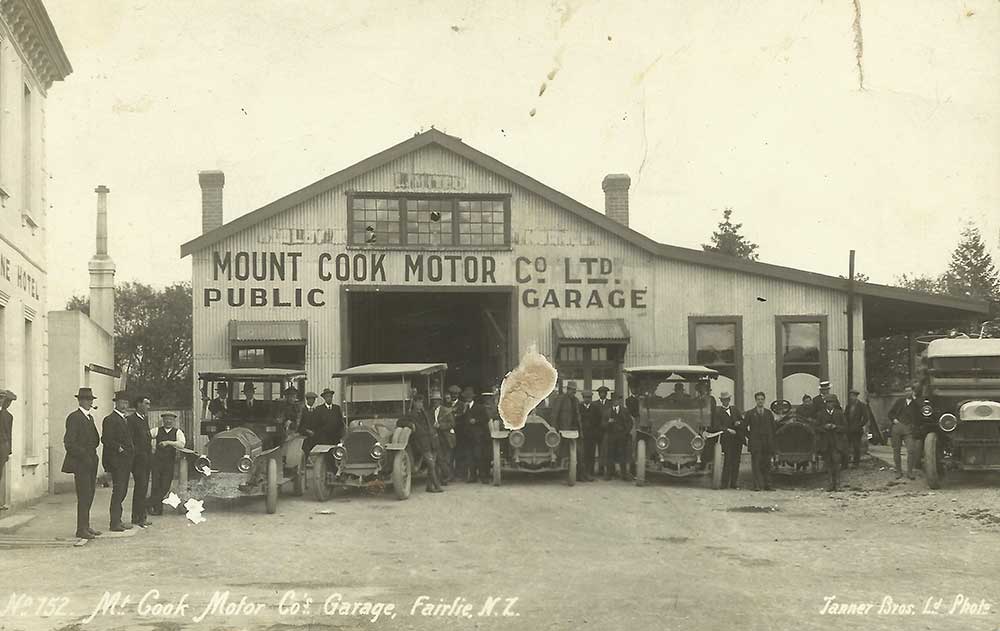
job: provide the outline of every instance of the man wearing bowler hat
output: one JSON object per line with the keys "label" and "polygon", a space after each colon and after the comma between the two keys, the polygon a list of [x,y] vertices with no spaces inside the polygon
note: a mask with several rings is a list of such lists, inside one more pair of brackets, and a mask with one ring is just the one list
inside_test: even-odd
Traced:
{"label": "man wearing bowler hat", "polygon": [[603,421],[606,413],[601,404],[593,402],[593,392],[588,390],[583,393],[583,401],[580,408],[582,431],[580,442],[582,449],[579,465],[578,479],[582,481],[594,481],[595,467],[595,453],[603,438]]}
{"label": "man wearing bowler hat", "polygon": [[62,473],[73,473],[77,500],[77,518],[76,537],[83,539],[92,539],[102,533],[90,527],[90,510],[94,498],[98,465],[97,447],[100,443],[100,437],[91,411],[95,397],[90,387],[82,387],[75,396],[78,400],[78,408],[69,414],[66,420],[64,443],[66,454],[61,469]]}
{"label": "man wearing bowler hat", "polygon": [[135,412],[126,417],[134,448],[134,455],[131,473],[133,480],[131,520],[132,524],[144,528],[151,525],[146,516],[152,454],[152,438],[148,418],[148,411],[151,403],[149,397],[144,395],[135,396],[132,403]]}
{"label": "man wearing bowler hat", "polygon": [[302,464],[304,468],[307,464],[307,461],[312,448],[317,444],[316,437],[318,414],[318,407],[316,403],[318,396],[314,391],[308,391],[305,396],[305,405],[302,410],[300,417],[297,431],[304,436],[302,447]]}
{"label": "man wearing bowler hat", "polygon": [[135,450],[126,415],[128,404],[125,392],[119,390],[113,398],[114,409],[103,420],[101,441],[103,445],[102,463],[105,470],[112,478],[112,491],[109,510],[110,514],[110,531],[119,532],[131,529],[132,525],[122,523],[122,504],[127,494]]}
{"label": "man wearing bowler hat", "polygon": [[218,419],[223,417],[228,410],[228,396],[229,388],[227,382],[219,382],[216,386],[216,397],[210,401],[208,407],[213,419]]}
{"label": "man wearing bowler hat", "polygon": [[335,391],[326,387],[321,393],[323,403],[319,408],[315,418],[316,424],[316,429],[315,433],[317,444],[324,444],[335,445],[343,439],[345,431],[344,418],[340,406],[333,403]]}
{"label": "man wearing bowler hat", "polygon": [[[10,390],[0,389],[0,488],[3,488],[7,460],[12,452],[12,430],[13,418],[8,409],[11,403],[17,399],[16,395]],[[4,510],[8,508],[6,505],[0,505],[0,510]]]}

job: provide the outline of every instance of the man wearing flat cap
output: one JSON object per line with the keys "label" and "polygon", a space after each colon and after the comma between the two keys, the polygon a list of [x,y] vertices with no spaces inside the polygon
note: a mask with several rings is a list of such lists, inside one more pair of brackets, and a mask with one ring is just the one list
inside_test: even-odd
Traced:
{"label": "man wearing flat cap", "polygon": [[75,489],[77,500],[77,518],[76,537],[83,539],[92,539],[102,533],[90,527],[90,511],[95,494],[98,465],[97,447],[100,443],[100,437],[93,417],[92,408],[95,397],[90,387],[82,387],[75,396],[78,400],[78,408],[69,414],[66,420],[64,443],[66,454],[61,469],[62,473],[72,473],[74,477]]}
{"label": "man wearing flat cap", "polygon": [[[863,436],[869,423],[873,418],[871,410],[867,403],[859,399],[861,393],[857,390],[850,390],[848,397],[848,402],[844,412],[848,428],[847,438],[848,444],[848,450],[847,454],[852,456],[851,466],[855,468],[859,466]],[[843,468],[848,468],[848,458],[844,457]]]}
{"label": "man wearing flat cap", "polygon": [[437,441],[437,435],[430,417],[425,407],[424,395],[418,392],[412,396],[409,409],[405,415],[397,421],[397,427],[407,427],[411,429],[409,441],[416,453],[423,459],[427,467],[427,474],[426,493],[439,493],[443,491],[438,478],[438,469],[436,461]]}
{"label": "man wearing flat cap", "polygon": [[113,401],[114,409],[103,420],[101,441],[103,445],[102,463],[105,470],[112,476],[112,491],[109,510],[110,516],[110,531],[121,532],[132,528],[131,524],[125,524],[122,520],[122,504],[127,494],[135,451],[131,432],[129,428],[126,414],[128,403],[125,391],[115,392]]}
{"label": "man wearing flat cap", "polygon": [[[10,390],[0,389],[0,488],[4,488],[3,486],[5,479],[6,464],[12,451],[12,429],[13,419],[9,409],[10,404],[17,399],[16,395]],[[4,510],[8,508],[6,505],[0,505],[0,510]]]}
{"label": "man wearing flat cap", "polygon": [[177,449],[186,447],[186,438],[182,430],[175,426],[177,415],[172,412],[165,412],[160,416],[161,424],[153,434],[153,454],[151,471],[152,487],[149,503],[149,513],[156,515],[162,515],[163,500],[169,493],[172,485]]}
{"label": "man wearing flat cap", "polygon": [[819,450],[823,455],[826,467],[830,476],[830,481],[827,491],[837,491],[840,479],[841,459],[846,451],[848,444],[846,435],[848,430],[847,422],[839,403],[838,397],[834,394],[828,394],[824,399],[824,406],[817,415],[817,423],[820,429],[819,436]]}
{"label": "man wearing flat cap", "polygon": [[743,446],[746,441],[746,429],[743,417],[737,409],[731,404],[732,396],[729,392],[722,392],[719,397],[719,405],[716,409],[717,417],[713,425],[723,432],[720,437],[724,458],[722,481],[722,488],[737,489]]}
{"label": "man wearing flat cap", "polygon": [[437,436],[437,452],[435,461],[438,469],[438,478],[441,484],[447,485],[452,478],[452,470],[451,465],[452,451],[455,445],[454,420],[451,409],[443,404],[442,397],[440,390],[432,389],[429,396],[431,407],[429,412],[433,428]]}
{"label": "man wearing flat cap", "polygon": [[319,407],[314,419],[316,444],[335,445],[343,439],[345,431],[345,424],[343,414],[340,406],[334,403],[334,390],[327,387],[321,393],[323,402]]}

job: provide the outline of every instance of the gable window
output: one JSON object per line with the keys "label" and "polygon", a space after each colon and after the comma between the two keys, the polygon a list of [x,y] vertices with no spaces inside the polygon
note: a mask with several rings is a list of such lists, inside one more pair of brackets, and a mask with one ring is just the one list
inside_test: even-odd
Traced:
{"label": "gable window", "polygon": [[777,398],[787,400],[794,404],[800,403],[804,394],[814,396],[819,392],[819,381],[828,378],[827,353],[827,316],[777,316],[776,321],[776,344]]}
{"label": "gable window", "polygon": [[352,193],[348,195],[349,217],[349,244],[355,246],[384,247],[442,247],[467,248],[509,246],[509,196],[495,196],[387,195],[360,193]]}
{"label": "gable window", "polygon": [[720,394],[727,391],[733,395],[733,404],[742,409],[743,398],[742,367],[742,322],[740,316],[696,316],[689,318],[689,360],[692,364],[712,368],[720,373],[720,377],[711,382],[712,395],[718,399]]}

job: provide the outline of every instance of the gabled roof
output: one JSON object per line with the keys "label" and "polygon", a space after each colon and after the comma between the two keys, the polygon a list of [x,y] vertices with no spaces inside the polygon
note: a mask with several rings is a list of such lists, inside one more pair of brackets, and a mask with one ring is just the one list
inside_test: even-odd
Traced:
{"label": "gabled roof", "polygon": [[[432,128],[413,137],[221,226],[181,245],[181,257],[197,252],[328,191],[338,187],[355,178],[405,155],[431,145],[437,145],[462,157],[545,199],[555,205],[657,257],[741,273],[756,275],[846,292],[850,284],[847,279],[775,265],[741,259],[726,255],[659,243],[513,168],[447,134]],[[964,312],[974,316],[990,314],[989,304],[979,300],[940,295],[932,295],[895,287],[859,282],[853,285],[857,294],[906,303],[914,303]]]}

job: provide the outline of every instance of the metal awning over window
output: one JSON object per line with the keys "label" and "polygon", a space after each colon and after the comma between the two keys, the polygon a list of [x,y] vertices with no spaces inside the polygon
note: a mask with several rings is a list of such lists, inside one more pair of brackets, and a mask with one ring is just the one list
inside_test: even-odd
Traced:
{"label": "metal awning over window", "polygon": [[293,321],[240,321],[232,320],[229,324],[229,336],[232,346],[250,346],[254,347],[269,346],[305,346],[307,341],[307,321],[303,320]]}
{"label": "metal awning over window", "polygon": [[553,319],[553,337],[557,352],[560,345],[628,345],[630,338],[628,329],[624,319],[564,320],[558,319]]}

